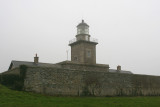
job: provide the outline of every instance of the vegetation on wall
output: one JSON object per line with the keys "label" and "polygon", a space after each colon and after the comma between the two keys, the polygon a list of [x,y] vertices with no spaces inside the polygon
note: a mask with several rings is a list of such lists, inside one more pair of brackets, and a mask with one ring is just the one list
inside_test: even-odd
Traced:
{"label": "vegetation on wall", "polygon": [[2,77],[0,73],[0,84],[1,82]]}
{"label": "vegetation on wall", "polygon": [[8,73],[4,74],[1,74],[0,77],[0,83],[12,89],[19,90],[23,90],[24,84],[25,75],[27,70],[27,66],[25,65],[20,65],[19,70],[20,68],[20,75],[16,74],[6,74]]}
{"label": "vegetation on wall", "polygon": [[85,82],[85,86],[83,88],[82,95],[85,96],[95,96],[95,94],[100,94],[101,92],[101,83],[97,75],[92,74],[92,75],[87,76],[87,77],[84,82]]}
{"label": "vegetation on wall", "polygon": [[23,80],[24,81],[27,69],[27,66],[25,65],[20,65],[19,69],[20,67],[20,76]]}
{"label": "vegetation on wall", "polygon": [[18,75],[12,74],[3,74],[5,75],[1,75],[1,84],[5,85],[11,88],[12,88],[16,87],[15,83],[16,81],[20,81],[20,79]]}

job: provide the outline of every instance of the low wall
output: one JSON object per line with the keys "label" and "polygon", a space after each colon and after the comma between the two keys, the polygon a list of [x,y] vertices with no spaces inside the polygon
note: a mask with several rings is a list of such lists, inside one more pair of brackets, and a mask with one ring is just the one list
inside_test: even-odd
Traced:
{"label": "low wall", "polygon": [[1,73],[1,75],[10,74],[20,75],[20,69],[18,68],[14,68],[12,69]]}
{"label": "low wall", "polygon": [[147,95],[160,95],[160,77],[158,76],[139,75],[129,74],[112,73],[106,72],[85,71],[55,68],[33,67],[29,67],[26,73],[26,77],[24,83],[24,87],[26,91],[31,91],[33,92],[46,94],[53,95],[71,95],[76,96],[85,95],[106,96],[128,95],[132,96]]}
{"label": "low wall", "polygon": [[62,67],[60,68],[67,69],[78,70],[85,71],[89,71],[104,72],[109,72],[109,65],[105,64],[91,64],[93,65],[89,64],[76,63],[69,61],[63,61],[65,62],[61,62],[56,65],[60,65]]}

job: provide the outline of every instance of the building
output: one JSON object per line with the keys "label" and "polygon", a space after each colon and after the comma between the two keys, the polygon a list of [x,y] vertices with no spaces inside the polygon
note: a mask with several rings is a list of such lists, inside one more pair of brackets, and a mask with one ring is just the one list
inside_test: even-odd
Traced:
{"label": "building", "polygon": [[75,39],[71,40],[69,44],[71,47],[71,61],[80,63],[91,64],[96,64],[96,45],[98,44],[97,39],[90,38],[92,37],[89,34],[89,25],[87,25],[84,21],[83,19],[82,21],[79,25],[78,23],[77,30],[77,34]]}
{"label": "building", "polygon": [[21,65],[25,65],[35,67],[55,67],[60,68],[75,69],[82,70],[86,71],[86,70],[102,72],[101,71],[116,73],[124,73],[131,74],[133,73],[129,71],[125,71],[117,68],[118,69],[109,69],[109,65],[107,64],[97,64],[96,61],[96,45],[98,44],[98,40],[91,37],[91,36],[89,33],[89,25],[82,20],[82,22],[77,25],[77,33],[74,39],[69,41],[69,46],[71,46],[71,61],[65,61],[54,64],[47,63],[43,63],[39,62],[39,58],[36,53],[34,58],[34,62],[22,61],[14,61],[16,60],[11,61],[11,63],[8,70],[19,67]]}
{"label": "building", "polygon": [[21,75],[20,72],[24,72],[20,68],[21,65],[27,65],[27,68],[25,72],[23,90],[28,91],[52,95],[62,95],[81,96],[85,95],[104,96],[142,96],[151,95],[160,96],[160,76],[142,75],[134,74],[129,71],[122,70],[120,65],[117,66],[117,69],[109,69],[109,64],[96,64],[96,46],[98,43],[96,39],[92,39],[89,33],[89,27],[83,20],[77,27],[77,31],[76,38],[68,43],[71,48],[71,61],[65,61],[59,62],[55,64],[43,63],[39,62],[39,58],[36,53],[33,62],[21,61],[12,61],[8,71],[1,75],[16,73]]}

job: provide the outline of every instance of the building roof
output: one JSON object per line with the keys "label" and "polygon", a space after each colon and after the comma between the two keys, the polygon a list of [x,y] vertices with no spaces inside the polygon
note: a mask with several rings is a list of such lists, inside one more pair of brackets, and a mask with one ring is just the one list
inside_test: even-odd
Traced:
{"label": "building roof", "polygon": [[54,66],[58,67],[58,65],[49,63],[39,63],[41,62],[37,63],[25,61],[17,61],[13,60],[12,62],[11,60],[11,63],[9,67],[9,70],[13,68],[16,68],[20,66],[20,65],[24,65],[36,67],[40,66],[43,67],[56,67]]}
{"label": "building roof", "polygon": [[120,70],[113,69],[109,69],[109,72],[114,73],[119,73],[130,74],[134,74],[130,71]]}
{"label": "building roof", "polygon": [[88,26],[89,28],[89,25],[88,24],[84,22],[84,20],[82,20],[82,22],[77,25],[77,27],[80,26]]}
{"label": "building roof", "polygon": [[[64,61],[56,64],[46,63],[40,63],[42,62],[37,63],[25,61],[17,61],[13,60],[13,62],[12,60],[8,70],[10,70],[10,69],[19,67],[21,65],[25,65],[35,67],[56,67],[61,68],[61,64],[77,64],[70,61]],[[109,69],[109,72],[114,73],[119,73],[130,74],[134,74],[130,71],[120,70],[119,71],[115,69]],[[100,64],[96,64],[96,66],[101,66],[99,67],[106,66],[110,66],[108,65]]]}

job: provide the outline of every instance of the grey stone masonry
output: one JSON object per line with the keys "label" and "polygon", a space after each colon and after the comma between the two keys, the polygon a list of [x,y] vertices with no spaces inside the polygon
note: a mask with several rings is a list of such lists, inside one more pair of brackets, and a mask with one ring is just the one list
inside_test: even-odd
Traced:
{"label": "grey stone masonry", "polygon": [[62,61],[64,62],[57,63],[57,65],[61,65],[61,68],[74,70],[89,71],[105,72],[109,72],[109,65],[105,64],[89,64],[77,63],[70,61]]}
{"label": "grey stone masonry", "polygon": [[133,74],[110,73],[104,71],[100,72],[94,71],[89,71],[75,70],[58,68],[40,67],[29,67],[26,73],[26,77],[24,83],[24,87],[25,91],[29,91],[51,95],[57,95],[78,96],[84,95],[105,96],[126,96],[126,95],[130,96],[151,95],[160,95],[160,76],[137,75]]}

